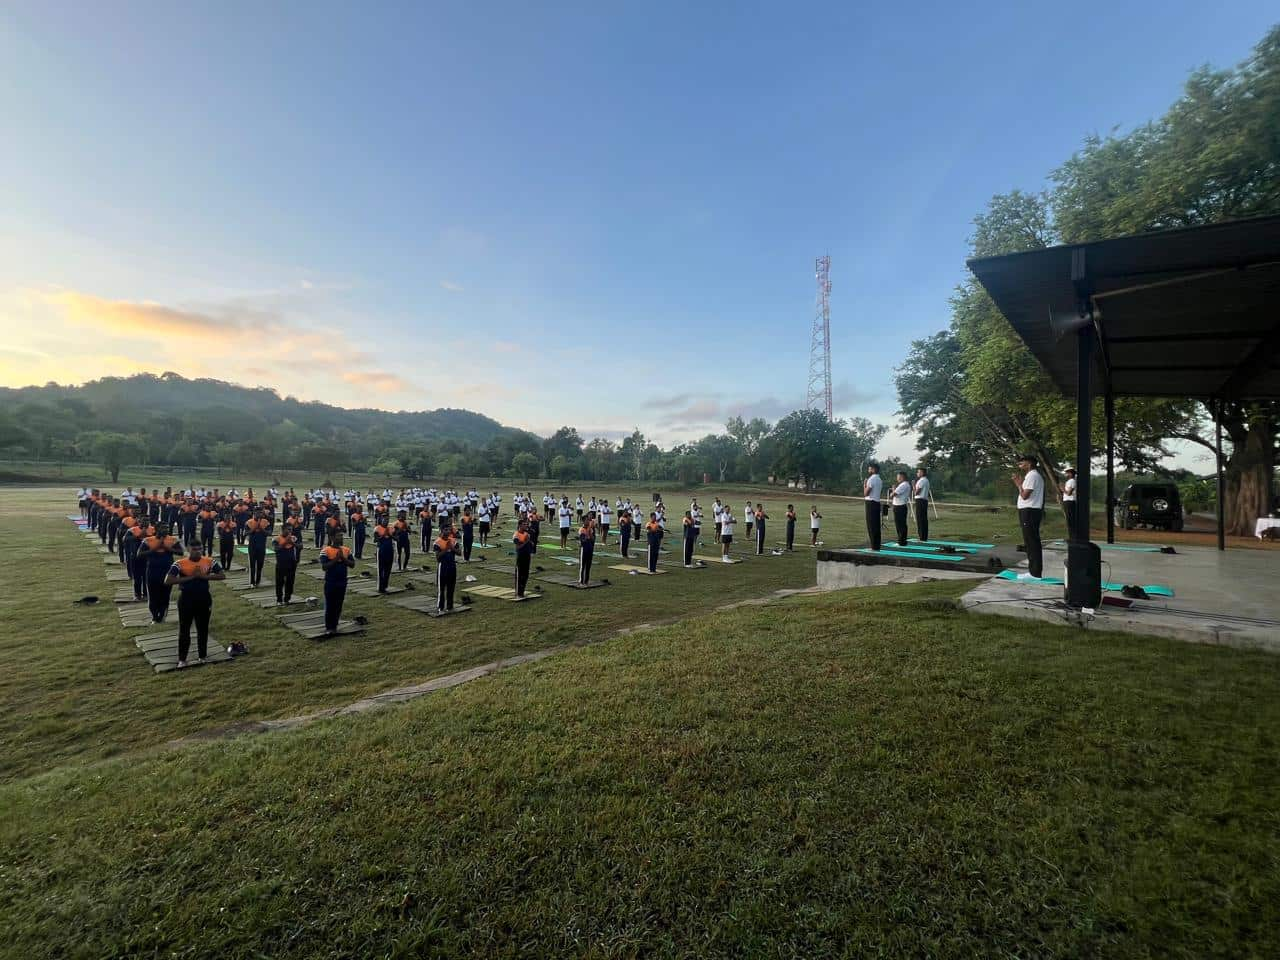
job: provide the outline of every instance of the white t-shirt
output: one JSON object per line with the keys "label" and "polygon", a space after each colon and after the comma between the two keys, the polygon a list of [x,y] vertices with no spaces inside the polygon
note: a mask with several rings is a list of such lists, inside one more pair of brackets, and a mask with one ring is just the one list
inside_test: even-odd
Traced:
{"label": "white t-shirt", "polygon": [[880,475],[878,473],[869,475],[865,483],[866,499],[877,502],[880,500],[883,485],[883,481]]}
{"label": "white t-shirt", "polygon": [[562,506],[559,510],[559,525],[562,530],[568,530],[571,526],[572,511],[566,506]]}
{"label": "white t-shirt", "polygon": [[719,524],[722,520],[724,509],[722,505],[718,503],[713,505],[713,514],[715,522]]}
{"label": "white t-shirt", "polygon": [[722,525],[721,530],[723,536],[732,536],[735,520],[731,512],[726,508],[721,515],[721,521]]}
{"label": "white t-shirt", "polygon": [[811,522],[811,529],[815,530],[820,529],[820,516],[815,512],[811,512],[810,518]]}
{"label": "white t-shirt", "polygon": [[1021,491],[1017,500],[1017,509],[1042,509],[1044,498],[1044,481],[1038,470],[1032,468],[1025,476],[1022,483],[1022,490],[1031,490],[1030,496],[1024,496]]}
{"label": "white t-shirt", "polygon": [[1064,502],[1074,502],[1076,498],[1077,483],[1076,478],[1072,477],[1066,480],[1063,489],[1063,496],[1062,498]]}
{"label": "white t-shirt", "polygon": [[905,479],[894,488],[892,502],[893,506],[906,506],[911,496],[911,486]]}
{"label": "white t-shirt", "polygon": [[914,488],[914,498],[919,499],[928,500],[930,495],[930,485],[928,477],[917,477]]}

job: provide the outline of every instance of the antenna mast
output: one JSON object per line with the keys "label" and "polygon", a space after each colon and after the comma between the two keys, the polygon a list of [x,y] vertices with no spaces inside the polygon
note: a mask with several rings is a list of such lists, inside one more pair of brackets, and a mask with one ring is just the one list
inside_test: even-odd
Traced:
{"label": "antenna mast", "polygon": [[829,276],[830,266],[830,256],[823,256],[815,259],[815,275],[817,290],[812,328],[806,404],[806,408],[822,410],[829,421],[833,419],[832,402],[830,343],[830,322],[829,299],[831,284]]}

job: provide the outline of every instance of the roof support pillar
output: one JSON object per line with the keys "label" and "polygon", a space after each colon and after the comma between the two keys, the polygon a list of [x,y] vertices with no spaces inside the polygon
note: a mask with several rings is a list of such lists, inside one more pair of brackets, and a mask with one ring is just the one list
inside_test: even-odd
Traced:
{"label": "roof support pillar", "polygon": [[1115,493],[1114,489],[1115,479],[1114,465],[1115,419],[1114,398],[1109,382],[1104,401],[1106,424],[1106,535],[1108,544],[1115,544],[1115,522],[1114,511]]}
{"label": "roof support pillar", "polygon": [[1212,407],[1214,416],[1216,437],[1215,441],[1216,497],[1217,502],[1216,517],[1217,549],[1225,552],[1225,487],[1223,457],[1222,419],[1223,413],[1223,400],[1219,397],[1214,400]]}
{"label": "roof support pillar", "polygon": [[1068,532],[1069,539],[1082,543],[1088,543],[1090,539],[1090,475],[1092,416],[1091,376],[1092,370],[1092,351],[1095,334],[1092,324],[1081,327],[1077,332],[1077,436],[1075,468],[1077,472],[1077,491],[1076,512],[1074,529]]}

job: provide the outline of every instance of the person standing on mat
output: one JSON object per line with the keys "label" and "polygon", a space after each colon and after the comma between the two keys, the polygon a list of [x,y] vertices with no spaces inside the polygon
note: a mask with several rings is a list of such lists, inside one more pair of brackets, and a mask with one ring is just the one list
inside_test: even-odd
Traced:
{"label": "person standing on mat", "polygon": [[629,559],[629,548],[631,539],[632,527],[631,514],[629,510],[624,507],[618,516],[619,531],[621,554],[622,558]]}
{"label": "person standing on mat", "polygon": [[464,563],[469,563],[473,547],[475,519],[472,513],[472,509],[469,505],[464,507],[460,521],[462,536],[462,554]]}
{"label": "person standing on mat", "polygon": [[1076,518],[1077,486],[1076,472],[1074,468],[1068,468],[1065,472],[1066,478],[1062,487],[1061,500],[1067,524],[1067,538],[1070,540],[1075,538],[1075,522]]}
{"label": "person standing on mat", "polygon": [[432,549],[433,541],[431,534],[432,530],[430,508],[428,504],[423,503],[417,514],[419,520],[420,540],[420,549],[421,553],[425,554]]}
{"label": "person standing on mat", "polygon": [[797,517],[793,504],[788,504],[786,514],[786,524],[785,547],[787,551],[794,552],[794,547],[795,529]]}
{"label": "person standing on mat", "polygon": [[822,516],[815,505],[812,505],[810,514],[811,534],[811,546],[817,546],[819,542],[819,538]]}
{"label": "person standing on mat", "polygon": [[273,541],[275,557],[274,581],[277,605],[287,605],[291,600],[293,592],[301,547],[301,541],[283,527],[281,532]]}
{"label": "person standing on mat", "polygon": [[168,535],[168,528],[159,524],[156,534],[143,540],[136,561],[144,566],[146,574],[146,594],[153,623],[164,622],[169,607],[172,587],[166,583],[167,573],[176,557],[180,556],[176,538]]}
{"label": "person standing on mat", "polygon": [[318,502],[313,505],[310,515],[310,521],[313,528],[314,544],[317,549],[322,548],[325,544],[327,510],[323,502]]}
{"label": "person standing on mat", "polygon": [[718,526],[720,531],[720,541],[722,545],[722,562],[727,563],[732,562],[729,555],[734,533],[735,520],[729,503],[722,504]]}
{"label": "person standing on mat", "polygon": [[879,551],[882,545],[881,536],[881,496],[883,481],[879,474],[879,465],[873,462],[867,466],[868,475],[864,485],[865,511],[865,519],[870,542],[870,548],[875,551]]}
{"label": "person standing on mat", "polygon": [[694,568],[693,555],[698,536],[698,530],[692,509],[686,512],[682,522],[683,532],[683,565],[687,568]]}
{"label": "person standing on mat", "polygon": [[209,582],[225,580],[225,576],[219,563],[203,555],[202,547],[198,539],[193,539],[189,545],[187,557],[177,560],[169,569],[164,582],[167,587],[178,585],[180,589],[178,604],[179,628],[177,666],[184,669],[187,665],[191,628],[194,622],[197,634],[197,650],[198,662],[204,662],[208,654],[208,641],[212,604]]}
{"label": "person standing on mat", "polygon": [[766,522],[768,516],[763,507],[762,503],[757,502],[754,512],[756,531],[756,551],[757,555],[763,555],[765,550]]}
{"label": "person standing on mat", "polygon": [[325,574],[324,587],[324,614],[325,636],[332,636],[337,630],[346,595],[349,569],[355,567],[355,560],[349,548],[343,546],[343,533],[338,529],[330,535],[330,543],[321,551],[321,567]]}
{"label": "person standing on mat", "polygon": [[558,518],[561,541],[560,545],[562,549],[567,549],[567,542],[571,531],[572,513],[567,497],[562,500],[558,510]]}
{"label": "person standing on mat", "polygon": [[921,466],[916,469],[916,478],[913,488],[914,511],[919,541],[928,543],[929,519],[929,509],[931,490],[926,468]]}
{"label": "person standing on mat", "polygon": [[585,520],[578,532],[579,552],[579,584],[585,586],[589,583],[590,573],[596,541],[596,515],[593,511],[589,511]]}
{"label": "person standing on mat", "polygon": [[517,597],[523,597],[528,580],[533,549],[533,542],[528,530],[527,520],[519,518],[517,529],[511,540],[515,547],[515,560],[514,587]]}
{"label": "person standing on mat", "polygon": [[749,539],[752,536],[754,527],[754,508],[749,500],[744,505],[744,512],[745,534]]}
{"label": "person standing on mat", "polygon": [[354,540],[354,556],[358,559],[363,559],[363,552],[367,534],[367,523],[364,513],[357,507],[349,518]]}
{"label": "person standing on mat", "polygon": [[610,507],[606,498],[602,498],[599,505],[598,519],[602,545],[607,546],[611,520],[611,516]]}
{"label": "person standing on mat", "polygon": [[648,546],[647,551],[647,569],[650,574],[655,573],[660,549],[664,534],[664,530],[659,522],[657,513],[653,511],[650,515],[650,520],[646,526],[646,533]]}
{"label": "person standing on mat", "polygon": [[395,554],[395,545],[390,530],[380,523],[374,527],[374,534],[378,580],[378,593],[387,593]]}
{"label": "person standing on mat", "polygon": [[896,475],[896,482],[892,494],[892,507],[898,546],[904,547],[908,546],[908,515],[911,496],[911,486],[905,471],[898,471]]}
{"label": "person standing on mat", "polygon": [[457,574],[456,560],[459,552],[459,545],[450,522],[446,519],[441,522],[439,536],[434,542],[433,548],[437,566],[436,574],[437,586],[437,611],[453,611]]}
{"label": "person standing on mat", "polygon": [[216,524],[219,552],[219,561],[224,571],[229,570],[232,565],[236,541],[236,526],[230,514],[224,514],[223,518]]}
{"label": "person standing on mat", "polygon": [[1029,573],[1033,578],[1041,578],[1043,571],[1043,561],[1040,528],[1043,515],[1044,481],[1038,469],[1038,459],[1032,454],[1022,454],[1017,464],[1023,474],[1012,473],[1011,479],[1018,492],[1017,508],[1027,556]]}
{"label": "person standing on mat", "polygon": [[411,542],[410,538],[411,534],[406,511],[398,511],[397,519],[392,526],[392,532],[396,545],[396,561],[398,570],[403,571],[408,568]]}
{"label": "person standing on mat", "polygon": [[259,509],[246,525],[248,548],[250,587],[260,587],[263,569],[266,557],[269,524]]}

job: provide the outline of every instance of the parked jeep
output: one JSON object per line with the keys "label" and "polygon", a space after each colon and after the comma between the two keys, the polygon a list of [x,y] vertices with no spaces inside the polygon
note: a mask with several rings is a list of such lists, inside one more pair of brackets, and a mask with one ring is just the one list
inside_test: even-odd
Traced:
{"label": "parked jeep", "polygon": [[1183,530],[1184,516],[1178,488],[1174,483],[1159,481],[1146,481],[1130,484],[1116,500],[1114,507],[1115,525],[1123,529],[1131,529],[1139,525],[1176,531]]}

